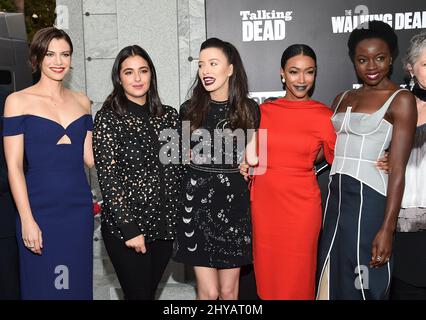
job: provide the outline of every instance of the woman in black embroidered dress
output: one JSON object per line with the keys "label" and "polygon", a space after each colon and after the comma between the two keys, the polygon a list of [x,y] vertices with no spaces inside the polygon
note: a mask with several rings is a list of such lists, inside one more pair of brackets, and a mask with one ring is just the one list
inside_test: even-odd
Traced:
{"label": "woman in black embroidered dress", "polygon": [[[183,195],[184,206],[181,216],[178,220],[177,245],[175,260],[194,266],[197,283],[197,299],[215,299],[219,298],[225,300],[237,299],[240,267],[252,263],[251,224],[249,205],[249,193],[247,183],[239,173],[239,165],[243,160],[247,141],[251,141],[250,131],[258,127],[260,118],[258,105],[247,97],[248,93],[247,79],[239,53],[232,44],[212,37],[202,44],[200,52],[198,76],[194,84],[192,97],[181,106],[180,113],[182,120],[190,121],[190,129],[192,133],[191,158],[183,184]],[[240,137],[244,144],[235,143]]]}

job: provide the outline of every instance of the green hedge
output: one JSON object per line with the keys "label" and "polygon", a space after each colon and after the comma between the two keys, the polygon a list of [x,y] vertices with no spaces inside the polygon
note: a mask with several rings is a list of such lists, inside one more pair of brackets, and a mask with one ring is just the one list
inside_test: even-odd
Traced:
{"label": "green hedge", "polygon": [[[32,40],[33,36],[37,30],[50,26],[53,26],[56,17],[55,13],[56,1],[54,0],[25,0],[25,20],[28,38],[29,43]],[[13,0],[0,0],[0,11],[12,12],[16,11],[15,5]]]}

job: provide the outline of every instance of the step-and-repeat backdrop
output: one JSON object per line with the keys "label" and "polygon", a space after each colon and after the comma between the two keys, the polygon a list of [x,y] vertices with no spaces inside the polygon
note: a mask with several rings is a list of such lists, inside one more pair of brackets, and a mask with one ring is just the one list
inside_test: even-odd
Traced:
{"label": "step-and-repeat backdrop", "polygon": [[308,44],[315,50],[318,60],[318,75],[313,98],[329,105],[338,92],[355,87],[358,82],[347,52],[347,42],[350,32],[366,19],[385,21],[395,29],[399,39],[400,54],[394,64],[392,79],[402,85],[405,76],[401,60],[412,36],[426,29],[426,0],[389,1],[385,0],[344,0],[316,0],[206,0],[207,37],[219,37],[234,44],[240,50],[249,79],[250,90],[259,103],[267,97],[282,95],[282,86],[280,80],[280,60],[283,50],[291,44],[300,43]]}
{"label": "step-and-repeat backdrop", "polygon": [[[303,43],[312,47],[316,51],[318,62],[318,73],[313,98],[329,105],[337,94],[345,90],[357,87],[358,83],[352,64],[348,55],[347,42],[350,32],[365,20],[379,20],[389,23],[395,30],[399,39],[399,55],[394,64],[392,79],[403,86],[406,81],[406,76],[401,62],[412,36],[426,30],[426,0],[389,1],[385,0],[343,0],[223,0],[206,0],[206,24],[208,37],[217,37],[233,43],[240,52],[248,75],[251,94],[259,104],[269,97],[283,96],[280,74],[280,59],[285,48],[292,44]],[[253,273],[248,268],[243,270],[240,286],[241,298],[251,299],[256,297]],[[327,170],[319,178],[323,200],[326,196],[328,177]]]}

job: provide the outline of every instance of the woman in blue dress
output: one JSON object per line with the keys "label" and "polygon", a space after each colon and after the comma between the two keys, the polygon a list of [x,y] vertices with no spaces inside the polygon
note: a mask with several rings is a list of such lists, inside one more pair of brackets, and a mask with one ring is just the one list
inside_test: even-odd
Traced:
{"label": "woman in blue dress", "polygon": [[[4,145],[10,185],[19,214],[17,221],[17,234],[19,245],[21,291],[23,299],[92,299],[93,252],[92,247],[93,222],[91,192],[85,175],[84,164],[90,167],[94,164],[91,141],[92,119],[90,112],[90,101],[85,95],[68,90],[63,85],[63,79],[70,69],[73,47],[70,38],[64,31],[53,28],[46,28],[37,32],[30,47],[30,61],[34,70],[41,72],[41,78],[35,85],[11,95],[7,98],[4,115]],[[23,165],[25,159],[29,168],[24,172]]]}

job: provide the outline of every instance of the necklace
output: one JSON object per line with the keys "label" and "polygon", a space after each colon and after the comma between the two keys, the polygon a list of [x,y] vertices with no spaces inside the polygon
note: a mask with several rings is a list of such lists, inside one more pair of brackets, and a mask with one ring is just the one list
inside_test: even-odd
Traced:
{"label": "necklace", "polygon": [[426,102],[426,90],[421,88],[420,87],[418,83],[416,83],[412,90],[412,93],[419,99]]}

